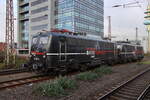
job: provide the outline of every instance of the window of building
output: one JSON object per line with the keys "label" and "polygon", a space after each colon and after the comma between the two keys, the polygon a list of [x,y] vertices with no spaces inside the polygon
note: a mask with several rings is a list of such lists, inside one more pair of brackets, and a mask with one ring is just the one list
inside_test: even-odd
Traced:
{"label": "window of building", "polygon": [[47,0],[37,0],[33,2],[31,2],[31,7],[34,6],[35,6],[42,3],[49,1]]}
{"label": "window of building", "polygon": [[39,13],[45,11],[49,10],[48,9],[48,6],[44,6],[46,7],[42,7],[31,11],[31,14],[34,14]]}
{"label": "window of building", "polygon": [[42,25],[33,26],[32,25],[31,30],[35,31],[33,30],[43,30],[48,28],[48,24],[44,24]]}
{"label": "window of building", "polygon": [[43,15],[45,16],[42,16],[34,18],[31,19],[31,22],[37,22],[41,21],[46,20],[48,19],[48,15]]}

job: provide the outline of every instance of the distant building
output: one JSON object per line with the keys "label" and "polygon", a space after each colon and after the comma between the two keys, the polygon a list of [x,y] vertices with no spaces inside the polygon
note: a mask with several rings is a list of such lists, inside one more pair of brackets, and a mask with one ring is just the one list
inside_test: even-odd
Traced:
{"label": "distant building", "polygon": [[0,51],[4,51],[5,49],[6,43],[0,42]]}
{"label": "distant building", "polygon": [[104,29],[104,24],[103,26],[104,20],[103,18],[104,14],[104,1],[102,0],[18,0],[19,22],[18,26],[19,30],[18,34],[19,38],[19,45],[21,48],[25,48],[28,47],[28,42],[30,37],[34,34],[43,30],[45,30],[49,31],[52,29],[66,29],[73,32],[80,32],[85,33],[88,35],[86,36],[95,37],[99,37],[99,38],[103,37],[104,33],[103,31]]}

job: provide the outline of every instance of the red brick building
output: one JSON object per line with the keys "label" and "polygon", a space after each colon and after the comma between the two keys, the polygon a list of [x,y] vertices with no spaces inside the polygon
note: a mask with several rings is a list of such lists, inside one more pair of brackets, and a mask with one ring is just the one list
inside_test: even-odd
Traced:
{"label": "red brick building", "polygon": [[0,51],[4,51],[4,50],[6,43],[2,42],[0,42]]}

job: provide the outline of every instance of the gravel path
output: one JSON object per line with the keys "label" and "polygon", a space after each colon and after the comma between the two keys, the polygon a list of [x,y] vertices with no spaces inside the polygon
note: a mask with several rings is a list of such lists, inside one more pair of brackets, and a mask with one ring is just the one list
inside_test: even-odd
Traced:
{"label": "gravel path", "polygon": [[128,80],[128,79],[132,77],[136,74],[144,70],[149,67],[150,67],[150,65],[140,65],[136,63],[129,63],[131,64],[126,64],[114,66],[112,67],[113,71],[114,72],[110,75],[107,75],[97,79],[98,80],[92,81],[82,81],[78,82],[78,88],[70,92],[70,95],[69,95],[65,97],[54,98],[45,96],[34,95],[33,90],[35,84],[31,84],[25,85],[18,87],[10,89],[1,90],[0,93],[0,100],[92,100],[98,95],[100,95],[105,92],[108,88],[113,86],[119,83],[121,83]]}

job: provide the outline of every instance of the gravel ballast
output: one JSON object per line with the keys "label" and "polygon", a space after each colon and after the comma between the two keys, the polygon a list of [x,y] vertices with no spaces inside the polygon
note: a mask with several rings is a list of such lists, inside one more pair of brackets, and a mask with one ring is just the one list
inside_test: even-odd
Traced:
{"label": "gravel ballast", "polygon": [[119,83],[122,83],[126,81],[135,75],[148,68],[149,68],[150,65],[146,64],[130,63],[129,64],[117,65],[116,65],[112,67],[113,73],[109,75],[106,75],[96,79],[97,80],[91,81],[78,81],[78,88],[73,90],[68,90],[70,91],[68,95],[67,96],[59,97],[54,97],[42,96],[33,92],[34,87],[39,83],[33,84],[29,84],[21,86],[14,88],[2,90],[0,92],[0,100],[92,100],[98,96],[99,95],[101,95],[105,93],[106,90],[107,92],[109,88],[114,86]]}

